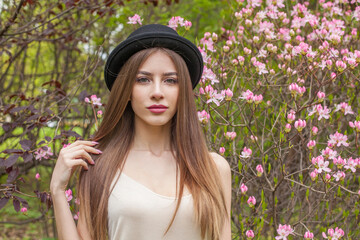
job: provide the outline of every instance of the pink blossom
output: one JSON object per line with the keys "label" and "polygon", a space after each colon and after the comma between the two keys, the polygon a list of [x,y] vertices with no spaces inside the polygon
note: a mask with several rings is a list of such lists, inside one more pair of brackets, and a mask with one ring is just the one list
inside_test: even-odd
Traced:
{"label": "pink blossom", "polygon": [[355,173],[356,172],[356,168],[358,164],[358,162],[354,159],[351,157],[347,160],[347,162],[344,167],[346,169],[350,169],[351,171]]}
{"label": "pink blossom", "polygon": [[225,138],[229,140],[234,140],[237,134],[235,133],[237,132],[228,132],[224,133]]}
{"label": "pink blossom", "polygon": [[73,196],[72,195],[72,191],[73,190],[69,189],[65,191],[65,195],[68,202],[72,200]]}
{"label": "pink blossom", "polygon": [[255,236],[253,231],[251,230],[247,230],[246,233],[245,232],[247,238],[250,239],[254,238],[254,236]]}
{"label": "pink blossom", "polygon": [[142,25],[142,21],[141,17],[137,14],[136,14],[132,17],[128,17],[129,21],[129,22],[126,23],[131,24],[135,24],[139,23],[137,24]]}
{"label": "pink blossom", "polygon": [[307,145],[307,146],[311,151],[316,144],[316,141],[314,140],[310,140]]}
{"label": "pink blossom", "polygon": [[218,39],[218,35],[216,33],[212,33],[212,39],[215,43]]}
{"label": "pink blossom", "polygon": [[254,94],[248,89],[249,90],[245,90],[247,91],[242,93],[242,97],[239,98],[241,99],[246,99],[248,103],[252,103],[253,102],[253,98]]}
{"label": "pink blossom", "polygon": [[199,121],[204,124],[208,123],[208,121],[210,118],[210,114],[208,113],[204,110],[200,112],[200,111],[197,112]]}
{"label": "pink blossom", "polygon": [[79,218],[79,211],[72,217],[76,220],[80,219]]}
{"label": "pink blossom", "polygon": [[98,112],[97,110],[97,117],[100,118],[102,117],[103,113],[100,109]]}
{"label": "pink blossom", "polygon": [[264,171],[262,165],[260,165],[260,164],[256,166],[257,174],[258,177],[262,176],[262,175]]}
{"label": "pink blossom", "polygon": [[174,17],[174,16],[169,20],[168,25],[168,26],[174,29],[175,31],[176,29],[178,26],[178,25],[183,26],[185,26],[185,23],[183,18],[179,16]]}
{"label": "pink blossom", "polygon": [[312,110],[309,111],[309,116],[314,115],[312,114],[317,113],[319,115],[318,120],[320,121],[322,118],[329,119],[330,115],[328,114],[332,111],[326,107],[328,106],[323,107],[321,104],[317,104],[319,105],[314,106]]}
{"label": "pink blossom", "polygon": [[250,158],[252,154],[252,150],[248,148],[244,147],[243,152],[242,150],[240,157],[242,158],[246,158],[244,159],[249,158]]}
{"label": "pink blossom", "polygon": [[324,159],[321,155],[317,157],[312,159],[312,163],[317,167],[317,171],[318,173],[322,173],[322,171],[327,172],[331,172],[331,170],[332,169],[328,168],[329,162],[324,160]]}
{"label": "pink blossom", "polygon": [[325,97],[325,93],[320,91],[317,93],[317,96],[319,99],[321,103]]}
{"label": "pink blossom", "polygon": [[291,126],[288,122],[288,124],[286,124],[285,129],[286,134],[287,133],[291,131]]}
{"label": "pink blossom", "polygon": [[94,104],[92,105],[96,105],[101,106],[102,105],[100,101],[101,101],[101,98],[97,98],[97,96],[95,95],[91,95],[90,99],[86,97],[85,100],[85,102],[90,103]]}
{"label": "pink blossom", "polygon": [[331,79],[335,79],[337,75],[335,74],[337,73],[332,72],[331,75]]}
{"label": "pink blossom", "polygon": [[291,234],[293,235],[294,230],[292,229],[290,225],[283,225],[279,224],[279,226],[277,230],[277,232],[279,236],[275,237],[276,240],[287,240],[287,237]]}
{"label": "pink blossom", "polygon": [[223,45],[223,49],[225,53],[229,52],[230,48],[229,46],[225,45],[224,47]]}
{"label": "pink blossom", "polygon": [[219,81],[216,76],[211,69],[210,69],[205,66],[204,65],[203,75],[202,73],[201,81],[205,83],[206,81],[210,81],[212,86],[214,83],[218,83]]}
{"label": "pink blossom", "polygon": [[333,175],[333,176],[338,183],[339,180],[343,180],[345,177],[346,176],[344,172],[342,171],[338,171],[338,172]]}
{"label": "pink blossom", "polygon": [[225,96],[225,100],[230,101],[233,95],[233,93],[229,88],[226,90],[224,90]]}
{"label": "pink blossom", "polygon": [[263,97],[260,93],[260,95],[254,95],[253,98],[254,103],[257,104],[261,103],[263,99]]}
{"label": "pink blossom", "polygon": [[251,135],[250,137],[251,141],[255,142],[259,139],[255,136]]}
{"label": "pink blossom", "polygon": [[80,205],[80,199],[78,198],[75,199],[75,204]]}
{"label": "pink blossom", "polygon": [[326,232],[322,232],[322,236],[327,239],[336,240],[337,240],[344,236],[345,233],[344,232],[341,228],[336,227],[335,231],[333,228],[328,229],[328,233],[329,237],[324,233]]}
{"label": "pink blossom", "polygon": [[235,12],[235,16],[237,20],[241,20],[242,18],[242,13],[240,12]]}
{"label": "pink blossom", "polygon": [[220,147],[219,152],[222,156],[225,152],[225,148],[224,147]]}
{"label": "pink blossom", "polygon": [[23,213],[26,213],[28,211],[26,207],[22,207],[20,211]]}
{"label": "pink blossom", "polygon": [[252,25],[252,21],[248,19],[245,20],[245,24],[248,28],[249,27]]}
{"label": "pink blossom", "polygon": [[35,177],[38,181],[40,178],[40,174],[38,173],[36,173]]}
{"label": "pink blossom", "polygon": [[360,121],[356,121],[352,122],[350,120],[349,125],[351,128],[355,128],[357,132],[360,132]]}
{"label": "pink blossom", "polygon": [[315,126],[314,126],[311,131],[312,131],[313,135],[317,135],[318,131],[318,128]]}
{"label": "pink blossom", "polygon": [[340,110],[344,113],[344,115],[350,114],[354,114],[354,112],[352,110],[350,105],[347,104],[349,103],[343,102],[339,104],[336,104],[335,107],[336,107],[334,111],[335,112],[336,112]]}
{"label": "pink blossom", "polygon": [[190,29],[192,25],[191,21],[185,20],[184,25],[185,29],[188,30]]}
{"label": "pink blossom", "polygon": [[244,50],[243,48],[245,54],[248,55],[250,55],[252,51],[250,50],[252,49],[249,49],[245,47],[244,46]]}
{"label": "pink blossom", "polygon": [[292,123],[295,119],[295,112],[292,110],[288,113],[287,118],[288,123]]}
{"label": "pink blossom", "polygon": [[337,157],[333,158],[333,162],[340,170],[346,163],[346,159],[341,158],[341,156],[339,156],[336,158]]}
{"label": "pink blossom", "polygon": [[306,90],[306,88],[305,87],[301,87],[296,84],[297,83],[293,83],[289,85],[289,89],[293,97],[298,96],[296,95],[302,96],[303,94]]}
{"label": "pink blossom", "polygon": [[318,173],[317,169],[313,169],[315,170],[311,172],[310,175],[311,178],[314,182],[316,180]]}
{"label": "pink blossom", "polygon": [[346,147],[350,145],[347,142],[347,138],[348,140],[347,136],[337,132],[335,134],[331,135],[330,136],[330,141],[329,139],[328,143],[334,146],[335,145],[339,147],[342,145]]}
{"label": "pink blossom", "polygon": [[199,90],[199,94],[201,95],[205,94],[204,88],[202,87],[200,87]]}
{"label": "pink blossom", "polygon": [[244,194],[247,192],[248,188],[245,184],[242,183],[240,187],[241,193]]}
{"label": "pink blossom", "polygon": [[346,65],[343,61],[339,60],[337,61],[336,62],[336,66],[340,72],[344,71],[346,69]]}
{"label": "pink blossom", "polygon": [[294,127],[300,132],[306,127],[306,121],[304,120],[298,119],[300,120],[295,121]]}
{"label": "pink blossom", "polygon": [[332,148],[326,147],[326,149],[321,151],[322,155],[327,158],[331,159],[335,159],[333,158],[337,157],[337,151],[330,149]]}
{"label": "pink blossom", "polygon": [[49,156],[52,156],[53,154],[51,151],[51,147],[49,146],[44,147],[48,150],[44,150],[43,148],[39,148],[36,152],[34,152],[35,156],[36,154],[35,159],[41,161],[41,159],[49,159]]}
{"label": "pink blossom", "polygon": [[254,196],[250,196],[247,201],[247,202],[250,207],[254,207],[256,204],[256,200]]}
{"label": "pink blossom", "polygon": [[314,236],[314,234],[312,232],[308,231],[306,233],[305,231],[304,238],[307,240],[313,240]]}

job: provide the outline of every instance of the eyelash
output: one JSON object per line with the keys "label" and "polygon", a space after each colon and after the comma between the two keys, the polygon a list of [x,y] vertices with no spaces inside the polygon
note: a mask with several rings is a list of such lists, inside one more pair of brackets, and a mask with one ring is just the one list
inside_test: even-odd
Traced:
{"label": "eyelash", "polygon": [[[140,83],[144,83],[144,81],[141,81],[144,79],[148,81],[150,80],[148,78],[140,77],[138,78],[136,78],[136,82]],[[178,83],[178,80],[173,78],[168,78],[164,80],[166,81],[171,80],[171,82],[169,83],[174,84]]]}

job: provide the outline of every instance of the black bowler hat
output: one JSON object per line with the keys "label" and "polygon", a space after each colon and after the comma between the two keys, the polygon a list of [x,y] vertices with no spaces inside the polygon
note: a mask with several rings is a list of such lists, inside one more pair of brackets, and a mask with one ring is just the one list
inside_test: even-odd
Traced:
{"label": "black bowler hat", "polygon": [[179,36],[177,32],[168,26],[157,24],[151,24],[149,25],[145,25],[132,32],[127,39],[120,43],[110,54],[106,62],[104,75],[107,86],[110,90],[120,70],[125,63],[132,55],[141,50],[154,47],[163,47],[172,50],[180,55],[184,60],[188,68],[192,83],[192,87],[195,88],[201,77],[203,70],[203,61],[201,53],[194,43],[183,37]]}

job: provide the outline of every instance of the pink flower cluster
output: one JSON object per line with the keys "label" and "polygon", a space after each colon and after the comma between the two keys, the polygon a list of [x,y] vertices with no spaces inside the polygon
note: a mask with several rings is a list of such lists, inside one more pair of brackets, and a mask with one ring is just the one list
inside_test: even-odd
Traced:
{"label": "pink flower cluster", "polygon": [[101,102],[101,98],[97,98],[97,96],[95,95],[91,95],[90,100],[87,96],[85,99],[85,102],[90,103],[94,104],[92,105],[102,106]]}
{"label": "pink flower cluster", "polygon": [[228,132],[224,133],[225,138],[228,140],[234,140],[237,134],[235,133],[237,132]]}
{"label": "pink flower cluster", "polygon": [[180,24],[181,27],[185,27],[186,30],[189,30],[192,25],[193,24],[189,21],[187,20],[183,20],[185,19],[179,16],[175,16],[177,17],[172,17],[169,21],[168,26],[174,29],[175,31],[176,29]]}
{"label": "pink flower cluster", "polygon": [[301,87],[296,84],[297,83],[293,83],[289,85],[289,89],[293,97],[300,96],[302,96],[306,90],[307,89],[303,86]]}
{"label": "pink flower cluster", "polygon": [[298,119],[300,120],[295,121],[294,127],[300,132],[306,127],[306,121],[304,120]]}
{"label": "pink flower cluster", "polygon": [[69,189],[65,191],[65,195],[68,202],[72,200],[73,196],[72,194],[72,190],[70,189]]}
{"label": "pink flower cluster", "polygon": [[244,194],[248,191],[248,187],[244,184],[242,183],[240,187],[241,193]]}
{"label": "pink flower cluster", "polygon": [[322,236],[326,239],[337,240],[344,236],[345,233],[344,232],[341,228],[336,227],[335,230],[331,228],[329,229],[328,230],[328,236],[324,233],[326,232],[322,232]]}
{"label": "pink flower cluster", "polygon": [[254,196],[250,196],[247,201],[247,202],[250,207],[254,207],[256,204],[256,200]]}
{"label": "pink flower cluster", "polygon": [[245,232],[247,238],[250,239],[254,238],[254,236],[255,236],[253,231],[251,230],[247,230],[246,233]]}
{"label": "pink flower cluster", "polygon": [[335,108],[334,112],[336,112],[340,110],[344,113],[344,115],[350,114],[354,114],[354,112],[352,110],[350,105],[347,104],[349,103],[343,102],[339,104],[337,104],[336,103]]}
{"label": "pink flower cluster", "polygon": [[277,230],[278,236],[275,237],[276,240],[287,240],[287,238],[290,234],[293,235],[294,230],[292,229],[290,225],[283,225],[279,224],[279,226]]}
{"label": "pink flower cluster", "polygon": [[304,236],[305,240],[313,240],[314,236],[314,234],[312,232],[308,231],[306,232],[305,232]]}
{"label": "pink flower cluster", "polygon": [[208,123],[209,117],[210,119],[210,114],[208,113],[204,110],[200,112],[200,111],[197,112],[199,121],[204,124]]}
{"label": "pink flower cluster", "polygon": [[245,159],[250,158],[252,154],[252,150],[248,148],[244,147],[243,151],[241,153],[240,157]]}
{"label": "pink flower cluster", "polygon": [[240,99],[244,99],[249,103],[255,102],[255,104],[258,104],[262,102],[263,98],[264,97],[260,94],[261,95],[254,95],[249,89],[247,90],[245,91],[247,92],[243,92],[241,97],[239,97]]}
{"label": "pink flower cluster", "polygon": [[260,164],[256,166],[257,174],[258,177],[261,177],[264,171],[262,165],[261,166]]}
{"label": "pink flower cluster", "polygon": [[351,128],[355,128],[356,132],[360,132],[360,121],[356,121],[352,122],[350,120],[349,125]]}
{"label": "pink flower cluster", "polygon": [[318,118],[319,122],[322,118],[329,119],[330,117],[329,113],[332,111],[326,107],[328,106],[324,106],[324,107],[320,104],[317,105],[315,105],[312,110],[309,111],[308,115],[311,116],[315,113],[317,113],[319,117]]}
{"label": "pink flower cluster", "polygon": [[330,135],[330,140],[328,140],[328,146],[330,147],[334,147],[336,145],[338,147],[340,147],[342,145],[346,147],[350,146],[349,145],[349,143],[347,143],[348,138],[347,136],[342,134],[338,132],[334,133],[336,134]]}
{"label": "pink flower cluster", "polygon": [[50,159],[48,158],[54,154],[51,152],[51,148],[50,146],[46,146],[47,150],[42,149],[44,148],[39,148],[35,153],[34,151],[35,156],[36,154],[35,159],[41,161],[41,159]]}
{"label": "pink flower cluster", "polygon": [[137,14],[136,14],[132,17],[128,17],[129,22],[126,23],[130,24],[137,24],[142,25],[142,21],[141,17]]}

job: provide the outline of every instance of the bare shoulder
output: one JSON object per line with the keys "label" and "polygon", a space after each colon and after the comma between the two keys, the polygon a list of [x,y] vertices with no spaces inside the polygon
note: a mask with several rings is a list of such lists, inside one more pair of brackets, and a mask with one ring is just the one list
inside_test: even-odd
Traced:
{"label": "bare shoulder", "polygon": [[227,177],[231,175],[231,169],[229,164],[227,160],[220,155],[214,152],[209,152],[210,155],[214,161],[217,166],[219,172],[222,177]]}

